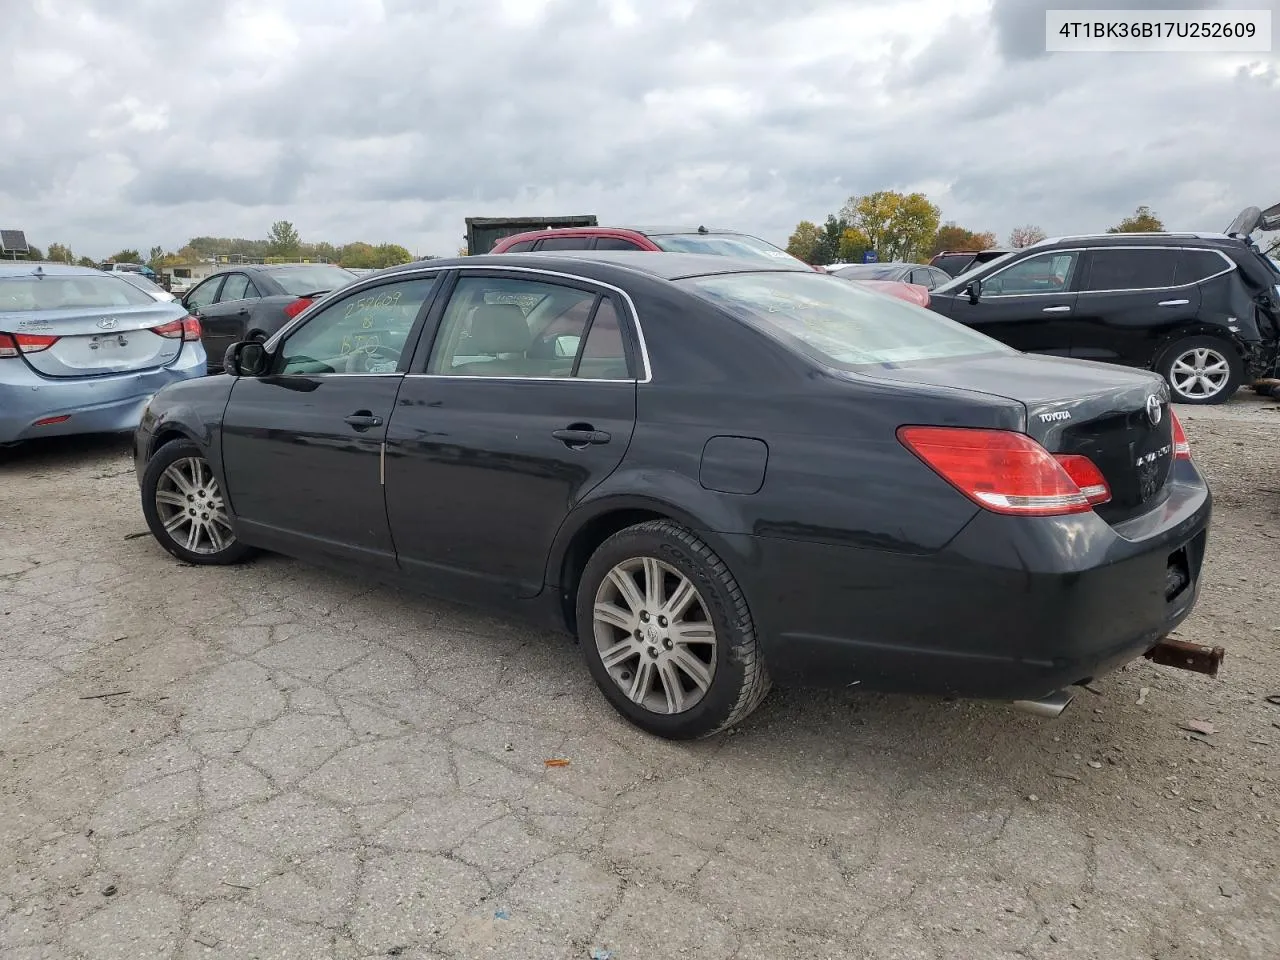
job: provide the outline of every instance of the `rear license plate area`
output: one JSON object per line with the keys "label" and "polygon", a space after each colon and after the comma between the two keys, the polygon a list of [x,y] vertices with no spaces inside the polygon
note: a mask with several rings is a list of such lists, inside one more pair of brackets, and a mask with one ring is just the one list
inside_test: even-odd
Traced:
{"label": "rear license plate area", "polygon": [[1166,603],[1172,603],[1178,600],[1190,586],[1192,582],[1191,570],[1187,548],[1183,547],[1169,555],[1166,568],[1164,589]]}
{"label": "rear license plate area", "polygon": [[93,335],[88,347],[92,350],[107,349],[128,345],[123,335],[115,335]]}

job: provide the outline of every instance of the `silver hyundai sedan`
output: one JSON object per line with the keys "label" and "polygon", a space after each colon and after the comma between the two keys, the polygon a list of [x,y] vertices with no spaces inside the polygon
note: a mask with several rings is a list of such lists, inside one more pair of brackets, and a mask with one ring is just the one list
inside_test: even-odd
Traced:
{"label": "silver hyundai sedan", "polygon": [[148,400],[165,385],[206,374],[206,355],[200,341],[200,324],[176,301],[159,301],[123,279],[95,269],[50,263],[0,262],[0,445],[46,436],[130,431],[136,428]]}

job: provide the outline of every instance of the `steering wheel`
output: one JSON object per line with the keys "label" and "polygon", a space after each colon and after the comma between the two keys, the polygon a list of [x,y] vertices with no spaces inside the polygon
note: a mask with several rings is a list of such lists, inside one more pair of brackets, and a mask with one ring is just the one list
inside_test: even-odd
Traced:
{"label": "steering wheel", "polygon": [[347,359],[346,373],[361,373],[370,372],[369,368],[371,363],[374,359],[388,360],[394,363],[399,361],[401,350],[380,344],[370,344],[353,349]]}

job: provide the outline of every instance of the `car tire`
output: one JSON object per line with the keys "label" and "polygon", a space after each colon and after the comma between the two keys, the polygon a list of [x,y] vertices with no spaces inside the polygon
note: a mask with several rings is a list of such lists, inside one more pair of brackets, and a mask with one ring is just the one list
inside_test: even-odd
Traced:
{"label": "car tire", "polygon": [[578,635],[589,670],[604,695],[619,713],[647,732],[672,740],[706,737],[741,721],[759,705],[771,687],[747,601],[729,569],[710,547],[686,528],[662,519],[625,528],[602,543],[587,562],[578,586],[576,607]]}
{"label": "car tire", "polygon": [[164,549],[186,563],[198,565],[227,565],[239,562],[251,554],[253,549],[237,540],[226,510],[222,491],[200,447],[191,440],[181,438],[162,445],[147,463],[141,483],[142,508],[149,530]]}
{"label": "car tire", "polygon": [[1194,336],[1177,341],[1162,353],[1155,368],[1170,386],[1173,402],[1201,405],[1224,403],[1236,393],[1243,381],[1243,362],[1237,350],[1227,341],[1211,336]]}

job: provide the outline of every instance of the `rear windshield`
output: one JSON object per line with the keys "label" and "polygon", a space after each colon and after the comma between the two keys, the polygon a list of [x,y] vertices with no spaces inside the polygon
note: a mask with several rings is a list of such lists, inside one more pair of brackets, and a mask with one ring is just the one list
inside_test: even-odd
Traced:
{"label": "rear windshield", "polygon": [[945,317],[902,300],[873,293],[841,279],[815,273],[777,272],[728,274],[679,280],[679,284],[824,365],[845,369],[865,367],[891,368],[905,363],[1016,351]]}
{"label": "rear windshield", "polygon": [[974,277],[980,273],[994,272],[997,267],[1013,257],[1019,251],[1011,251],[991,258],[984,262],[975,259],[973,265],[966,271],[956,276],[950,281],[935,288],[934,292],[939,294],[952,293],[965,287]]}
{"label": "rear windshield", "polygon": [[767,242],[751,236],[738,234],[703,234],[693,233],[650,236],[651,240],[663,251],[672,252],[716,255],[765,260],[772,263],[780,260],[792,264],[802,262],[791,255]]}
{"label": "rear windshield", "polygon": [[342,268],[329,265],[316,265],[312,266],[291,267],[265,271],[267,275],[274,279],[288,294],[299,296],[311,293],[325,292],[337,289],[356,279],[356,275]]}
{"label": "rear windshield", "polygon": [[0,312],[19,312],[49,310],[105,308],[152,304],[155,300],[123,279],[109,276],[48,276],[42,277],[26,276],[0,278]]}

